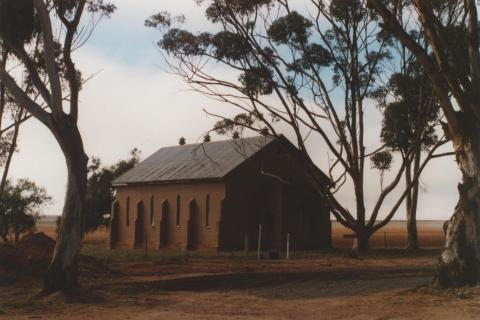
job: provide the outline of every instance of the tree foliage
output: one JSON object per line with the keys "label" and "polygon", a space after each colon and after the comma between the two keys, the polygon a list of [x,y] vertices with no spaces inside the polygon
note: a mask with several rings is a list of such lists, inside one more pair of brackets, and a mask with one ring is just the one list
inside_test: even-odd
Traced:
{"label": "tree foliage", "polygon": [[384,90],[384,92],[394,98],[392,102],[382,104],[384,115],[381,134],[382,141],[393,151],[399,151],[405,154],[416,142],[422,150],[427,150],[438,142],[436,127],[439,123],[440,116],[439,111],[439,102],[433,91],[432,85],[423,69],[413,57],[410,57],[410,61],[402,72],[395,73],[391,76],[388,84]]}
{"label": "tree foliage", "polygon": [[5,242],[16,243],[21,235],[34,229],[38,220],[41,216],[41,210],[44,205],[51,200],[44,188],[40,187],[33,182],[27,179],[21,179],[14,183],[8,180],[3,194],[0,199],[0,236]]}
{"label": "tree foliage", "polygon": [[88,170],[87,192],[86,199],[87,214],[86,217],[86,228],[87,232],[96,230],[100,225],[104,225],[108,223],[108,217],[104,215],[110,212],[111,206],[114,199],[114,193],[111,185],[112,181],[135,166],[140,161],[140,151],[135,148],[130,153],[130,157],[127,159],[119,161],[113,165],[109,166],[102,166],[100,158],[91,158]]}

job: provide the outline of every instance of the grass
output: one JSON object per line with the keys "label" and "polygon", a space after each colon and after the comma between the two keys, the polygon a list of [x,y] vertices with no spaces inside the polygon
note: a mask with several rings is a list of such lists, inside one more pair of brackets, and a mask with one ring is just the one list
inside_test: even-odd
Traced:
{"label": "grass", "polygon": [[[251,260],[256,259],[257,254],[254,250],[247,253],[241,251],[224,252],[210,251],[197,251],[191,252],[187,251],[157,250],[151,250],[146,253],[144,249],[118,250],[111,250],[103,244],[95,243],[88,243],[83,245],[82,254],[92,257],[106,263],[126,263],[150,261],[153,262],[173,262],[180,263],[195,260],[213,260],[217,259],[222,260]],[[384,249],[376,248],[364,255],[360,256],[353,256],[350,249],[340,248],[335,249],[319,251],[300,251],[290,252],[290,256],[292,260],[299,259],[313,259],[343,256],[345,257],[360,258],[390,257],[394,258],[427,256],[439,253],[439,249],[422,249],[415,251],[407,251],[402,248],[392,248]],[[287,252],[280,252],[280,259],[285,259]],[[262,257],[266,257],[266,252],[262,252]]]}
{"label": "grass", "polygon": [[252,252],[246,254],[243,252],[227,252],[205,251],[196,251],[192,252],[186,251],[176,251],[170,250],[166,251],[160,250],[153,250],[146,253],[144,249],[118,250],[112,250],[101,244],[89,243],[91,244],[84,244],[81,253],[87,256],[93,257],[106,263],[121,263],[146,261],[159,262],[185,262],[193,260],[208,259],[226,259],[239,260],[252,259],[256,258],[256,253]]}

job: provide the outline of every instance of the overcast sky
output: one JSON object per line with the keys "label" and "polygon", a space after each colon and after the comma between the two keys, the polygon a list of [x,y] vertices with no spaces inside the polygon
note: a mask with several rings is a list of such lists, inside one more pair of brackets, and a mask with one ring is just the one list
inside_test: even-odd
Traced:
{"label": "overcast sky", "polygon": [[[167,73],[154,43],[160,38],[159,32],[143,27],[144,21],[149,15],[161,11],[167,11],[177,14],[183,13],[187,18],[187,28],[193,31],[204,31],[212,28],[206,21],[202,10],[191,0],[112,0],[119,8],[112,18],[101,23],[88,43],[75,54],[77,65],[85,76],[96,74],[85,86],[81,94],[80,126],[88,156],[99,156],[104,164],[110,164],[121,158],[125,158],[133,147],[139,148],[144,158],[163,146],[176,144],[180,136],[184,136],[188,142],[196,142],[213,124],[216,119],[206,116],[202,109],[228,114],[232,112],[229,106],[220,104],[188,90],[187,86],[176,77]],[[16,178],[27,177],[47,188],[54,201],[44,209],[46,214],[61,214],[66,182],[66,168],[62,154],[48,130],[35,120],[31,120],[22,129],[20,140],[20,151],[15,157],[11,173]],[[418,219],[447,219],[451,214],[457,199],[456,186],[461,178],[453,157],[434,161],[423,174]],[[378,175],[373,172],[366,177],[367,206],[371,207],[378,192]],[[324,169],[327,157],[326,150],[315,148],[314,157],[320,167]],[[379,118],[371,123],[366,135],[374,140],[379,134]],[[344,203],[352,204],[354,200],[351,189],[346,188],[339,196]],[[395,219],[406,219],[403,207],[396,215]],[[309,141],[309,145],[315,145],[315,141]]]}

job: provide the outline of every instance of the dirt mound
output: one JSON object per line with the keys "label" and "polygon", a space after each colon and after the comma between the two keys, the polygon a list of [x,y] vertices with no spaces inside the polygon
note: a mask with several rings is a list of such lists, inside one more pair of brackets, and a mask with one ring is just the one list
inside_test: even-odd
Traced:
{"label": "dirt mound", "polygon": [[[4,269],[23,276],[40,277],[44,275],[48,268],[55,246],[56,241],[41,232],[39,233],[29,233],[20,240],[15,247],[8,245],[0,245],[0,272]],[[91,257],[84,256],[80,256],[80,273],[84,274],[88,277],[104,276],[112,272],[106,265]],[[0,278],[7,278],[2,276],[0,274]]]}
{"label": "dirt mound", "polygon": [[43,275],[47,268],[55,245],[55,241],[47,236],[43,233],[30,233],[20,240],[15,247],[10,245],[5,244],[0,246],[0,265],[3,269],[8,270],[11,274],[15,274],[23,276],[33,276],[35,277]]}
{"label": "dirt mound", "polygon": [[56,241],[49,237],[45,233],[41,232],[39,233],[30,233],[25,236],[20,240],[16,246],[18,250],[22,252],[26,256],[30,256],[34,259],[41,259],[47,256],[49,259],[53,253]]}
{"label": "dirt mound", "polygon": [[21,239],[17,245],[16,248],[23,257],[24,261],[23,265],[23,269],[33,273],[38,276],[43,275],[47,269],[55,247],[55,241],[43,233],[30,233]]}

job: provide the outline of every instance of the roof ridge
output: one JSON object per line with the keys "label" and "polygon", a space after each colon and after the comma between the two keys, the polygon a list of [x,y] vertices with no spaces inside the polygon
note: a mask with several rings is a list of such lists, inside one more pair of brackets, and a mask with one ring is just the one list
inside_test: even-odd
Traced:
{"label": "roof ridge", "polygon": [[176,144],[178,145],[171,145],[162,147],[158,150],[169,148],[184,147],[197,145],[210,144],[219,143],[232,142],[236,140],[259,139],[257,138],[259,138],[265,137],[265,139],[269,139],[270,138],[274,140],[276,137],[272,136],[268,136],[258,135],[259,136],[246,137],[234,139],[214,140],[207,142],[185,143],[187,144],[182,145]]}

